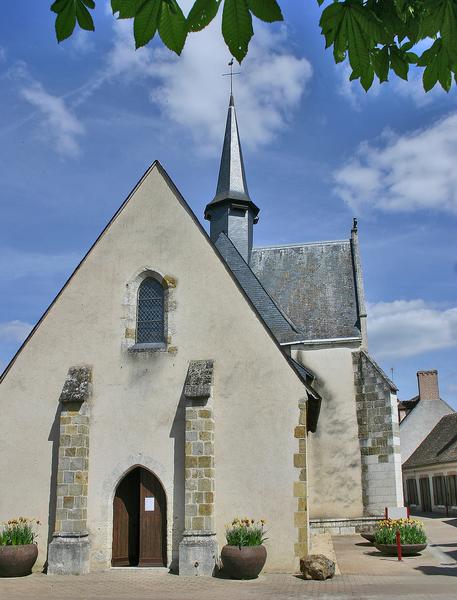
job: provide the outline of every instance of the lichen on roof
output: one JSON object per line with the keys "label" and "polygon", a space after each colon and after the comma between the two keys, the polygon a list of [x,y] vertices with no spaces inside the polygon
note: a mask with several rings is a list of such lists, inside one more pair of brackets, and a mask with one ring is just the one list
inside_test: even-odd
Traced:
{"label": "lichen on roof", "polygon": [[303,333],[306,340],[361,337],[357,308],[357,298],[353,259],[350,240],[324,242],[253,249],[250,266],[268,292],[276,302]]}

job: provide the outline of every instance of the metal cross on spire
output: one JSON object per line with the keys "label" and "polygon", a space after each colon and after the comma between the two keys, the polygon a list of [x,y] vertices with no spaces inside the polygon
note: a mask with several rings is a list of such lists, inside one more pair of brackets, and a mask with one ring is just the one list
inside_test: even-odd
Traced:
{"label": "metal cross on spire", "polygon": [[233,76],[235,75],[239,75],[242,73],[240,72],[233,72],[233,67],[234,61],[233,56],[231,60],[228,64],[229,68],[230,66],[230,71],[231,72],[222,74],[222,76],[230,76],[230,90],[231,96],[233,93]]}

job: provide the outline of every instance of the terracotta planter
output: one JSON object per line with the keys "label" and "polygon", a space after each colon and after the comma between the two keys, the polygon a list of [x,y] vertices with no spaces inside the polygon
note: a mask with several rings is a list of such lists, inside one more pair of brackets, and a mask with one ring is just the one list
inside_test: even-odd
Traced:
{"label": "terracotta planter", "polygon": [[16,546],[10,545],[4,546],[0,546],[0,577],[21,577],[30,574],[38,555],[38,548],[36,544],[29,544]]}
{"label": "terracotta planter", "polygon": [[252,579],[257,578],[265,564],[267,555],[266,549],[263,545],[255,546],[234,546],[226,545],[222,548],[221,557],[224,569],[233,579]]}
{"label": "terracotta planter", "polygon": [[[418,554],[426,548],[427,544],[426,543],[422,544],[401,544],[402,554],[404,556],[413,556]],[[384,554],[391,556],[397,556],[397,544],[375,544],[376,549],[377,549]]]}

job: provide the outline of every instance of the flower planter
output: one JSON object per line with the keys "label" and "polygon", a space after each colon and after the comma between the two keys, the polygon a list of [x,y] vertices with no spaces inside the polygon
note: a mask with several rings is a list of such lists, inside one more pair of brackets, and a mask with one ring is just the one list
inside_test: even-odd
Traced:
{"label": "flower planter", "polygon": [[[426,548],[427,544],[426,543],[422,544],[401,544],[402,556],[413,556],[418,554]],[[393,556],[397,556],[397,544],[376,544],[375,542],[375,547],[382,553],[386,555]]]}
{"label": "flower planter", "polygon": [[224,569],[233,579],[252,579],[257,578],[265,564],[267,555],[266,549],[264,545],[252,546],[236,546],[226,545],[222,548],[221,557]]}
{"label": "flower planter", "polygon": [[375,534],[373,533],[361,533],[361,537],[362,537],[369,542],[373,544],[374,544],[375,540]]}
{"label": "flower planter", "polygon": [[0,546],[0,577],[21,577],[30,574],[38,555],[38,548],[36,544],[29,544],[25,545],[12,545]]}

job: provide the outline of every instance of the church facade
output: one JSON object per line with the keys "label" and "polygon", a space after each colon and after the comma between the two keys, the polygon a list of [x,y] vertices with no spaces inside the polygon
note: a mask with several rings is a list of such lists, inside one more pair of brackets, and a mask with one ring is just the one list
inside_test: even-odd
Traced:
{"label": "church facade", "polygon": [[224,540],[224,527],[236,516],[266,519],[268,532],[266,570],[293,572],[309,547],[310,524],[343,519],[350,523],[403,503],[396,388],[368,354],[364,297],[356,222],[349,240],[255,249],[253,239],[259,212],[248,191],[233,98],[231,96],[216,195],[204,211],[211,228],[209,237],[158,161],[150,167],[91,248],[1,376],[0,404],[3,432],[0,442],[0,521],[22,514],[40,519],[39,562],[50,573],[82,573],[119,566],[166,566],[185,574],[212,575]]}

